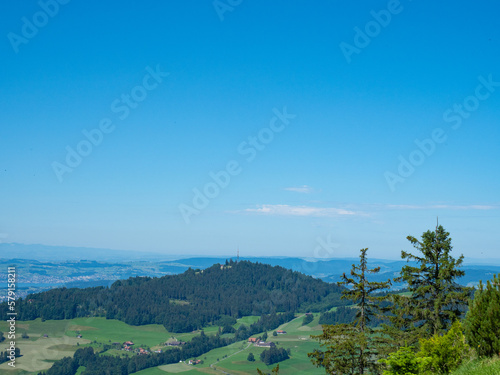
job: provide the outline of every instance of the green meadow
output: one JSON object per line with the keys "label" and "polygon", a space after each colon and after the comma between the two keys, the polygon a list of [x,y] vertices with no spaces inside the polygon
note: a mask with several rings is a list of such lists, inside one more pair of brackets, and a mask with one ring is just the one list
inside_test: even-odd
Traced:
{"label": "green meadow", "polygon": [[[314,314],[314,321],[302,327],[303,313],[295,319],[288,323],[281,325],[278,329],[288,332],[282,335],[273,336],[271,331],[268,332],[268,341],[274,342],[280,347],[291,350],[291,358],[280,363],[280,375],[294,374],[298,373],[305,374],[324,374],[324,370],[314,367],[306,354],[319,347],[318,343],[309,336],[319,334],[323,331],[318,323],[319,318],[319,314]],[[257,374],[257,368],[269,373],[274,366],[268,366],[261,362],[259,357],[264,348],[257,347],[244,341],[240,341],[226,347],[215,349],[198,358],[204,361],[203,364],[193,366],[185,365],[200,373],[221,374],[224,372],[234,374]],[[252,351],[256,360],[252,362],[247,361],[247,356]],[[178,366],[174,365],[160,366],[159,369],[171,372],[173,372],[169,366]]]}
{"label": "green meadow", "polygon": [[[164,342],[173,337],[181,341],[187,341],[200,332],[178,334],[169,332],[161,325],[130,326],[120,321],[101,318],[78,318],[70,320],[48,320],[42,322],[40,318],[32,321],[18,321],[16,327],[16,345],[21,351],[22,357],[16,359],[16,369],[14,370],[5,363],[0,366],[0,373],[6,373],[14,375],[25,373],[33,373],[50,368],[53,362],[67,356],[72,356],[79,346],[93,346],[98,348],[110,343],[117,342],[134,341],[135,347],[148,346],[153,349],[164,348]],[[124,351],[112,349],[104,353],[110,355],[123,355]],[[8,328],[7,322],[0,322],[0,329],[6,335]],[[204,331],[208,334],[213,334],[218,331],[218,327],[209,327]],[[28,339],[21,339],[23,331],[29,335]],[[7,341],[7,340],[0,345],[3,351]],[[77,338],[77,333],[82,334],[82,338]]]}
{"label": "green meadow", "polygon": [[[32,374],[50,368],[53,362],[67,356],[71,356],[81,346],[92,346],[100,349],[104,345],[118,342],[133,341],[136,347],[146,346],[154,349],[165,348],[164,342],[173,337],[181,341],[188,341],[200,331],[179,334],[169,332],[161,325],[132,326],[117,320],[108,320],[104,318],[77,318],[69,320],[48,320],[43,322],[39,319],[17,323],[17,333],[16,344],[21,350],[22,357],[17,358],[15,371],[5,363],[0,366],[0,372],[13,375]],[[204,363],[195,366],[184,363],[166,365],[144,370],[136,373],[142,375],[159,375],[169,373],[197,374],[202,373],[223,374],[220,370],[237,374],[256,374],[256,369],[269,370],[274,366],[267,366],[260,361],[259,355],[265,349],[256,347],[245,341],[241,341],[231,345],[213,350],[199,357]],[[280,374],[302,373],[307,374],[322,374],[321,370],[312,366],[307,353],[318,347],[318,343],[310,338],[310,335],[321,334],[321,327],[318,323],[319,314],[315,314],[314,320],[306,326],[302,326],[303,315],[277,328],[288,331],[285,335],[272,336],[272,331],[268,331],[268,341],[272,341],[281,347],[291,350],[291,358],[280,363]],[[238,320],[234,327],[238,327],[242,324],[249,325],[258,320],[258,316],[247,316]],[[135,355],[115,349],[105,351],[105,355]],[[204,329],[206,334],[215,334],[219,327],[208,327]],[[0,328],[5,334],[8,328],[7,322],[0,322]],[[247,356],[251,351],[257,360],[253,362],[247,361]],[[23,331],[29,335],[29,339],[20,339]],[[79,333],[83,338],[76,338]]]}

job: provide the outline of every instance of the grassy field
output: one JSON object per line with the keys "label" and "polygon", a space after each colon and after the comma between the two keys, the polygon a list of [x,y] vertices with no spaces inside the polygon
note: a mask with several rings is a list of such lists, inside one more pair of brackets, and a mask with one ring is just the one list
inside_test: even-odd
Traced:
{"label": "grassy field", "polygon": [[173,364],[173,365],[162,366],[155,368],[151,368],[137,372],[137,373],[134,374],[141,375],[166,375],[169,373],[182,373],[182,375],[198,375],[201,373],[200,372],[191,368],[193,366],[185,365],[188,369],[181,369],[173,366],[177,366],[177,364]]}
{"label": "grassy field", "polygon": [[455,371],[450,374],[453,375],[496,375],[500,374],[500,359],[497,357],[492,359],[476,360],[467,363],[463,365]]}
{"label": "grassy field", "polygon": [[136,346],[147,346],[152,347],[158,345],[162,345],[169,337],[174,336],[180,340],[185,341],[190,340],[195,334],[191,333],[183,334],[174,334],[169,332],[161,325],[130,326],[123,322],[116,320],[107,320],[104,318],[79,318],[70,320],[66,330],[66,335],[72,337],[76,337],[77,331],[85,338],[91,341],[95,341],[103,343],[133,341]]}
{"label": "grassy field", "polygon": [[[42,323],[40,319],[26,322],[18,322],[17,327],[18,338],[16,342],[24,357],[16,359],[16,369],[12,369],[5,363],[0,366],[0,374],[17,375],[32,375],[51,366],[54,361],[66,356],[72,356],[77,347],[92,345],[97,346],[114,342],[134,341],[137,346],[164,347],[163,343],[172,336],[179,340],[186,341],[199,333],[171,334],[162,325],[131,326],[119,321],[100,318],[82,318],[62,321],[46,321]],[[264,348],[256,347],[246,341],[241,341],[231,345],[213,350],[199,357],[204,363],[194,366],[185,362],[161,366],[137,372],[138,375],[164,375],[171,373],[186,375],[217,374],[230,373],[234,375],[257,374],[257,368],[269,373],[274,366],[267,366],[261,362],[259,357]],[[296,319],[277,328],[288,332],[283,335],[273,336],[272,331],[268,331],[268,341],[273,341],[280,347],[291,350],[291,358],[280,363],[280,375],[296,374],[315,375],[324,374],[324,370],[314,367],[307,355],[320,345],[309,336],[321,334],[323,328],[318,324],[319,314],[315,314],[312,322],[307,325],[302,325],[304,315],[300,314]],[[450,375],[500,375],[500,359],[495,359],[469,361]],[[249,325],[259,318],[251,315],[238,320],[234,327],[244,324]],[[120,355],[124,353],[120,350],[112,349],[105,353],[109,355]],[[212,335],[217,331],[217,327],[208,327],[205,332]],[[7,322],[0,322],[0,330],[7,332]],[[253,363],[246,360],[251,351],[256,359]],[[21,332],[27,332],[30,339],[20,339]],[[76,338],[77,331],[84,336],[80,339]],[[1,351],[5,348],[5,342],[0,345]],[[78,375],[85,369],[79,368]]]}
{"label": "grassy field", "polygon": [[[78,347],[77,344],[83,345],[89,343],[89,340],[83,339],[77,339],[76,336],[68,336],[64,334],[70,325],[70,321],[49,321],[43,322],[39,319],[33,321],[17,323],[17,334],[16,345],[21,351],[22,357],[16,359],[16,369],[32,372],[50,368],[53,362],[66,356],[72,356]],[[0,373],[17,374],[5,362],[0,367]],[[0,329],[5,333],[7,330],[7,322],[0,322]],[[27,332],[30,338],[28,339],[21,339],[21,332]],[[7,340],[0,344],[1,351],[3,350]]]}
{"label": "grassy field", "polygon": [[[33,373],[50,368],[53,362],[67,356],[72,356],[80,345],[85,346],[91,345],[97,347],[115,342],[122,343],[129,340],[134,341],[136,347],[148,346],[153,349],[164,348],[163,343],[172,336],[181,341],[188,341],[200,332],[178,334],[169,332],[161,325],[130,326],[120,321],[101,318],[78,318],[70,320],[48,320],[43,322],[39,319],[32,321],[18,322],[16,326],[17,330],[16,346],[21,350],[22,357],[16,359],[16,369],[14,370],[5,363],[0,366],[0,372],[13,375],[21,374],[22,372]],[[205,329],[205,334],[215,334],[219,327],[209,327]],[[105,353],[111,355],[124,354],[120,350],[112,349]],[[7,322],[1,321],[0,330],[6,333],[8,329]],[[20,339],[23,332],[28,333],[30,339]],[[4,346],[6,341],[0,345],[0,350],[5,350]],[[77,333],[78,332],[84,337],[77,339]]]}
{"label": "grassy field", "polygon": [[[168,332],[162,325],[131,326],[117,320],[107,320],[103,318],[78,318],[69,320],[48,320],[43,322],[39,319],[31,321],[19,321],[16,326],[17,330],[16,346],[21,350],[22,357],[16,359],[16,369],[12,369],[5,363],[0,366],[0,374],[8,374],[13,375],[30,374],[50,368],[53,362],[67,356],[72,356],[79,346],[92,346],[99,348],[106,344],[117,342],[122,343],[129,340],[135,342],[135,347],[148,346],[154,350],[158,348],[165,348],[164,342],[173,337],[180,341],[188,341],[201,331],[180,334]],[[145,370],[140,374],[150,374],[171,372],[200,373],[195,367],[185,364],[162,366],[158,368]],[[240,318],[234,327],[244,324],[249,325],[259,319],[255,316]],[[208,327],[203,330],[207,335],[214,334],[218,331],[218,327]],[[110,355],[124,355],[121,350],[111,349],[104,353]],[[216,362],[217,356],[230,355],[233,349],[215,354],[213,361]],[[8,323],[3,320],[0,324],[0,330],[6,333],[8,329]],[[24,331],[29,335],[29,339],[21,339],[21,335]],[[0,345],[0,350],[5,350],[4,346],[6,341]],[[76,338],[77,334],[81,334],[83,338]],[[127,355],[134,355],[132,352]]]}
{"label": "grassy field", "polygon": [[[280,363],[280,375],[294,374],[298,373],[315,375],[324,374],[324,370],[314,367],[307,356],[307,353],[311,352],[318,347],[318,343],[314,340],[310,338],[310,335],[320,334],[322,330],[320,325],[318,325],[319,314],[315,314],[314,320],[306,326],[302,326],[303,313],[299,317],[288,323],[284,324],[278,328],[288,332],[284,335],[273,336],[271,331],[268,332],[268,341],[274,342],[280,347],[291,350],[291,358]],[[258,358],[264,349],[250,345],[245,341],[241,341],[226,347],[215,349],[198,358],[204,361],[203,364],[195,366],[188,366],[199,373],[214,374],[222,374],[222,371],[233,374],[243,375],[244,374],[257,374],[256,368],[259,368],[266,372],[270,371],[274,366],[267,366]],[[247,357],[250,352],[254,354],[256,361],[252,362],[247,361]],[[174,372],[168,367],[177,365],[160,366],[159,369]],[[189,375],[192,371],[183,373]]]}

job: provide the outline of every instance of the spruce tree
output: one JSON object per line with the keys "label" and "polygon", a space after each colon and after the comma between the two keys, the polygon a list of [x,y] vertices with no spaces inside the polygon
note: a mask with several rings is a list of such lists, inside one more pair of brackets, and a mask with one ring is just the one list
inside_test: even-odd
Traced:
{"label": "spruce tree", "polygon": [[480,281],[479,289],[475,292],[474,299],[469,303],[469,307],[464,324],[466,338],[470,345],[475,349],[479,356],[486,356],[490,357],[500,353],[500,274],[494,276],[493,282],[487,281],[486,288]]}
{"label": "spruce tree", "polygon": [[390,280],[383,282],[369,282],[366,276],[370,273],[376,273],[380,272],[380,267],[368,269],[366,253],[368,249],[360,249],[360,261],[358,265],[353,264],[349,277],[344,273],[341,277],[342,281],[337,284],[351,288],[342,292],[342,299],[347,299],[358,305],[356,318],[352,324],[344,324],[332,326],[323,326],[323,334],[313,337],[321,342],[322,346],[328,348],[325,352],[318,350],[308,354],[315,366],[324,367],[327,373],[344,374],[364,374],[366,370],[377,367],[376,356],[376,342],[373,331],[369,325],[371,319],[379,314],[379,303],[386,298],[374,296],[374,293],[380,290],[389,288]]}
{"label": "spruce tree", "polygon": [[391,284],[390,280],[383,282],[369,282],[366,277],[368,273],[376,273],[380,272],[380,267],[372,269],[368,269],[366,253],[368,248],[360,249],[360,261],[359,265],[352,264],[352,269],[349,277],[344,273],[341,277],[342,281],[337,284],[351,288],[342,292],[342,299],[346,299],[350,300],[355,304],[357,303],[359,309],[355,319],[354,324],[359,327],[361,332],[365,332],[372,318],[379,315],[379,305],[386,297],[376,297],[372,295],[379,290],[388,289]]}
{"label": "spruce tree", "polygon": [[404,315],[399,315],[408,332],[412,331],[420,337],[427,337],[445,332],[460,315],[464,312],[470,290],[457,284],[457,279],[463,276],[465,272],[459,269],[463,261],[463,254],[456,260],[450,254],[452,249],[450,236],[441,225],[437,225],[435,231],[424,232],[420,241],[411,236],[406,237],[420,253],[415,255],[402,250],[401,258],[409,261],[417,262],[417,266],[407,265],[402,268],[400,276],[393,281],[405,281],[408,285],[408,289],[412,293],[408,300],[400,300],[396,302],[394,311],[397,316],[397,309],[403,307]]}

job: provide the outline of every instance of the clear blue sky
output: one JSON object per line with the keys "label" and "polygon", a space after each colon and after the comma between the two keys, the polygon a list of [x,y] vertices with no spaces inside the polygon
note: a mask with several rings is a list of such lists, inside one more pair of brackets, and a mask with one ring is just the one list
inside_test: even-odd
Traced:
{"label": "clear blue sky", "polygon": [[[435,226],[436,217],[451,234],[456,252],[473,258],[500,257],[497,235],[500,219],[500,31],[498,27],[499,4],[495,1],[467,2],[445,1],[295,1],[291,2],[245,1],[128,1],[116,2],[44,0],[0,3],[0,241],[154,251],[170,254],[234,254],[238,246],[242,255],[357,257],[359,248],[370,247],[370,257],[398,258],[402,249],[410,250],[406,235],[418,236]],[[229,172],[216,188],[210,174],[230,168]],[[335,243],[326,253],[318,250],[321,242]],[[196,199],[193,188],[210,197]],[[93,146],[83,132],[95,134]]]}

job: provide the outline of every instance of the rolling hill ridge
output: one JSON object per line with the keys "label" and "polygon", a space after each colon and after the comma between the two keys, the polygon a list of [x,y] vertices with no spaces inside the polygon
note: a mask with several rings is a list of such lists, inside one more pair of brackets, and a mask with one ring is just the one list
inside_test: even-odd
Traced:
{"label": "rolling hill ridge", "polygon": [[[283,267],[245,261],[235,262],[231,260],[223,264],[216,264],[203,270],[190,268],[182,274],[165,276],[157,278],[137,277],[117,281],[109,287],[99,287],[80,289],[59,288],[44,292],[30,295],[25,300],[19,300],[17,306],[20,320],[47,319],[67,319],[90,316],[104,316],[109,319],[117,319],[132,325],[161,324],[168,330],[174,332],[186,332],[201,328],[225,317],[238,318],[243,316],[268,314],[274,312],[322,311],[345,304],[340,298],[343,288]],[[7,306],[4,302],[0,307],[0,313],[6,313]]]}

